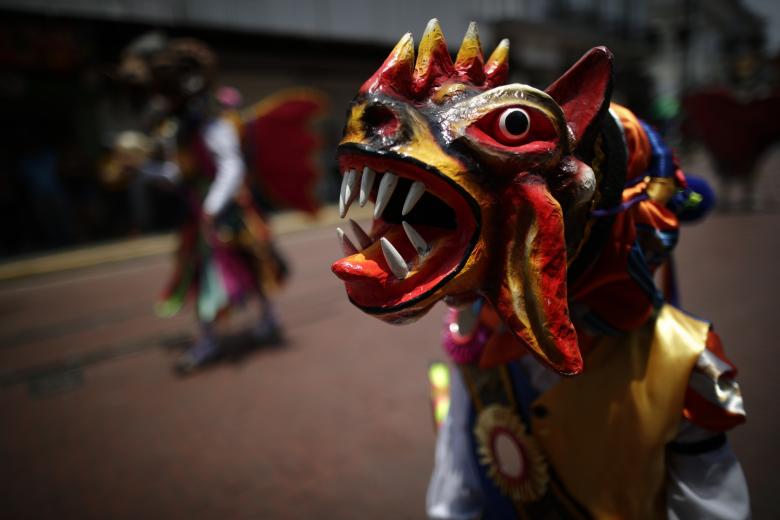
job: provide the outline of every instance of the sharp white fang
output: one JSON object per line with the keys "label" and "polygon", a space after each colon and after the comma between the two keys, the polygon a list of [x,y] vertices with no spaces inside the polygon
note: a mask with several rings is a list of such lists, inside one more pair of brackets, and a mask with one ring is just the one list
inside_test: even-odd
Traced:
{"label": "sharp white fang", "polygon": [[420,258],[424,258],[430,251],[431,247],[425,240],[411,225],[404,221],[403,220],[402,225],[404,230],[409,240],[415,248]]}
{"label": "sharp white fang", "polygon": [[346,213],[345,200],[345,194],[347,182],[347,171],[342,176],[342,181],[340,189],[339,202],[339,214],[342,219]]}
{"label": "sharp white fang", "polygon": [[354,245],[349,238],[341,228],[337,228],[337,235],[341,245],[343,253],[347,256],[355,255],[358,251]]}
{"label": "sharp white fang", "polygon": [[352,169],[347,172],[347,185],[345,191],[345,202],[348,207],[357,195],[357,189],[356,191],[357,183],[357,174],[356,170]]}
{"label": "sharp white fang", "polygon": [[415,181],[411,186],[408,193],[403,206],[402,212],[402,216],[406,216],[414,207],[419,200],[425,192],[426,188],[425,184],[419,181]]}
{"label": "sharp white fang", "polygon": [[408,275],[409,271],[405,261],[403,258],[393,245],[383,236],[380,240],[380,245],[385,259],[389,267],[396,278],[400,280],[404,279]]}
{"label": "sharp white fang", "polygon": [[368,234],[367,234],[357,222],[351,219],[349,221],[353,231],[362,250],[368,247],[372,244],[372,241]]}
{"label": "sharp white fang", "polygon": [[379,218],[387,205],[398,183],[398,177],[390,172],[386,172],[381,179],[376,200],[374,211],[374,218]]}
{"label": "sharp white fang", "polygon": [[344,218],[351,204],[354,200],[357,194],[356,187],[357,173],[353,168],[345,173],[342,182],[342,194],[341,192],[339,211],[340,209],[340,217]]}
{"label": "sharp white fang", "polygon": [[359,203],[360,207],[364,207],[369,199],[372,188],[373,188],[375,176],[375,172],[367,166],[364,168],[360,186]]}

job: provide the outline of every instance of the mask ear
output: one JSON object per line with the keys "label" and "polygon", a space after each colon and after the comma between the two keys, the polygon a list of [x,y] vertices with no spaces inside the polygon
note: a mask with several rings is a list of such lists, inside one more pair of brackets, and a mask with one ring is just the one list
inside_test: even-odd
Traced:
{"label": "mask ear", "polygon": [[594,123],[598,121],[608,107],[611,95],[612,83],[612,53],[605,47],[596,47],[589,51],[563,75],[545,90],[561,106],[568,124],[574,136],[575,145],[580,142]]}
{"label": "mask ear", "polygon": [[567,261],[564,234],[564,223],[561,207],[549,191],[544,181],[534,176],[525,176],[508,188],[503,201],[505,230],[503,241],[506,246],[501,263],[501,279],[494,305],[509,329],[543,362],[561,374],[570,375],[581,373],[583,364],[574,327],[569,318],[567,292]]}

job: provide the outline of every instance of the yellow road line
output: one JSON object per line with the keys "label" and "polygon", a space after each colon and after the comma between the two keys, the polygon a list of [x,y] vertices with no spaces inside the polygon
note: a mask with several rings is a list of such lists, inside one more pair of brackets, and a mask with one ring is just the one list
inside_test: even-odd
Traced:
{"label": "yellow road line", "polygon": [[[121,240],[103,244],[82,247],[60,252],[39,255],[18,260],[0,263],[0,281],[93,266],[101,264],[157,255],[173,252],[176,245],[175,233],[162,234]],[[317,217],[312,217],[299,212],[289,212],[278,214],[271,218],[271,226],[274,234],[278,236],[305,230],[333,226],[339,221],[337,206],[328,206],[321,209]],[[350,217],[361,220],[370,218],[372,209],[368,206],[361,208],[356,206],[350,209]]]}

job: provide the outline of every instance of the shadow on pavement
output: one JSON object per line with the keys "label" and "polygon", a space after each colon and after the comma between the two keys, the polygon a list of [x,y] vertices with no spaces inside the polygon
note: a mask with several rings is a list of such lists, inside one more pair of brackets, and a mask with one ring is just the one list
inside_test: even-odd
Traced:
{"label": "shadow on pavement", "polygon": [[[244,363],[251,357],[262,352],[269,352],[290,346],[283,330],[270,337],[264,338],[257,338],[250,330],[220,335],[219,340],[219,353],[212,359],[192,371],[178,371],[174,363],[171,367],[179,377],[190,377],[222,365],[235,365]],[[193,339],[180,336],[163,341],[162,347],[169,352],[179,355],[187,350],[192,343]]]}

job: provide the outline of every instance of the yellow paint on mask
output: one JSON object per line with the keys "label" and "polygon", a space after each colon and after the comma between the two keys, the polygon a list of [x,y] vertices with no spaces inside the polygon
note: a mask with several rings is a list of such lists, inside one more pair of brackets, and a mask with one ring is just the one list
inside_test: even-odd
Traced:
{"label": "yellow paint on mask", "polygon": [[364,129],[362,123],[363,114],[364,114],[366,106],[365,104],[358,104],[351,107],[349,116],[345,127],[344,136],[341,141],[341,144],[350,143],[359,143],[364,139],[365,135]]}

